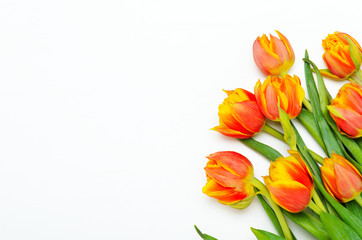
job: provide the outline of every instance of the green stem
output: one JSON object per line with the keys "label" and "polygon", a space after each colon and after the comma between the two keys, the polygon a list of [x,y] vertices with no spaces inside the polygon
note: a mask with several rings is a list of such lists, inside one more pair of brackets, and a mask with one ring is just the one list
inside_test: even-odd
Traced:
{"label": "green stem", "polygon": [[323,165],[324,160],[323,157],[322,157],[313,151],[309,149],[308,148],[310,155],[311,153],[311,155],[319,164]]}
{"label": "green stem", "polygon": [[[285,142],[284,135],[276,129],[267,124],[266,123],[263,127],[263,130],[268,133],[280,140],[284,142]],[[323,164],[324,159],[319,155],[312,150],[310,149],[308,149],[312,156],[318,163]],[[298,149],[294,149],[292,150],[296,150]]]}
{"label": "green stem", "polygon": [[312,197],[315,203],[321,211],[326,212],[327,212],[327,210],[320,198],[318,194],[317,195],[316,191],[313,191]]}
{"label": "green stem", "polygon": [[313,112],[313,109],[311,104],[308,99],[304,98],[303,101],[303,105],[307,108],[309,112]]}
{"label": "green stem", "polygon": [[362,208],[362,199],[360,195],[358,195],[355,199],[355,200]]}
{"label": "green stem", "polygon": [[258,188],[263,195],[268,201],[270,205],[273,209],[278,219],[284,234],[285,238],[285,239],[290,240],[294,239],[293,238],[288,225],[280,208],[272,199],[270,194],[268,190],[264,184],[262,182],[255,178],[254,177],[251,181],[251,183],[254,187]]}
{"label": "green stem", "polygon": [[309,208],[319,215],[321,211],[321,209],[312,201],[310,201],[308,205]]}
{"label": "green stem", "polygon": [[265,123],[263,127],[263,130],[268,133],[280,140],[284,142],[285,142],[284,138],[284,134],[280,132],[274,128],[269,125]]}

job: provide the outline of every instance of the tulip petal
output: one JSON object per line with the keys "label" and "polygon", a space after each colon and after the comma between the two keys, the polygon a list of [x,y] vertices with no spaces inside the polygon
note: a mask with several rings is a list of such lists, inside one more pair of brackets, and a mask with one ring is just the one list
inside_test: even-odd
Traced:
{"label": "tulip petal", "polygon": [[255,134],[246,134],[242,133],[239,131],[233,130],[224,126],[216,126],[211,129],[212,130],[214,130],[226,136],[241,139],[245,139],[250,138]]}
{"label": "tulip petal", "polygon": [[340,92],[344,90],[343,94],[338,94],[339,102],[339,103],[344,105],[352,109],[362,115],[362,88],[360,85],[356,84],[348,83],[350,84],[346,84],[341,88]]}
{"label": "tulip petal", "polygon": [[344,78],[341,78],[331,73],[332,72],[328,69],[320,69],[320,71],[321,75],[335,80],[344,80]]}
{"label": "tulip petal", "polygon": [[273,69],[277,69],[281,64],[278,55],[277,55],[269,50],[269,45],[268,47],[266,43],[262,43],[261,38],[258,37],[255,41],[253,45],[253,52],[254,60],[259,69],[265,74],[267,75],[271,75],[273,73]]}
{"label": "tulip petal", "polygon": [[300,81],[298,77],[294,76],[293,78],[288,79],[288,81],[284,81],[282,86],[283,86],[282,92],[284,92],[286,96],[287,100],[287,109],[285,110],[288,114],[291,119],[294,118],[299,115],[300,112],[302,107],[302,102],[305,96],[305,93],[299,82]]}
{"label": "tulip petal", "polygon": [[352,200],[355,196],[359,195],[362,190],[362,178],[356,174],[352,172],[349,171],[340,165],[335,163],[334,166],[335,173],[336,177],[336,182],[338,190],[341,194],[343,197],[345,201]]}
{"label": "tulip petal", "polygon": [[233,116],[233,108],[232,106],[238,103],[233,103],[235,104],[231,104],[231,106],[223,104],[220,105],[218,114],[219,116],[219,121],[221,126],[226,125],[226,127],[243,133],[247,135],[252,135],[255,133],[250,131],[249,131],[240,124]]}
{"label": "tulip petal", "polygon": [[241,124],[239,125],[245,126],[246,130],[250,131],[250,133],[256,133],[260,131],[264,124],[264,116],[261,112],[256,102],[252,101],[243,101],[245,102],[237,103],[233,104],[232,109],[232,116]]}
{"label": "tulip petal", "polygon": [[[332,117],[335,121],[336,122],[338,127],[345,133],[351,137],[356,138],[361,137],[362,135],[362,115],[361,115],[354,111],[348,108],[341,108],[339,107],[335,106],[327,109],[331,110],[330,111]],[[335,115],[335,111],[339,113],[341,117]]]}
{"label": "tulip petal", "polygon": [[325,162],[327,161],[331,161],[328,159],[326,159],[321,168],[322,178],[324,184],[329,194],[339,201],[343,200],[342,199],[342,197],[338,190],[336,182],[335,171],[334,173],[333,168],[325,166]]}
{"label": "tulip petal", "polygon": [[310,202],[311,196],[311,191],[300,183],[295,181],[278,181],[266,183],[269,190],[271,194],[272,199],[280,206],[288,211],[294,213],[299,212],[306,208]]}
{"label": "tulip petal", "polygon": [[313,182],[309,175],[309,174],[293,156],[289,156],[291,157],[286,157],[281,159],[277,159],[277,160],[271,163],[270,172],[270,178],[274,181],[296,181],[300,183],[310,190],[313,188]]}
{"label": "tulip petal", "polygon": [[244,179],[245,178],[249,176],[253,176],[253,169],[252,164],[247,158],[240,154],[232,151],[222,151],[212,154],[210,154],[207,158],[216,162],[217,164],[225,169],[235,175],[237,175]]}
{"label": "tulip petal", "polygon": [[211,197],[218,199],[220,203],[226,204],[230,204],[235,203],[242,200],[247,197],[247,193],[245,192],[237,192],[233,190],[235,189],[230,188],[226,188],[217,183],[213,180],[212,179],[207,182],[207,184],[203,187],[202,192]]}
{"label": "tulip petal", "polygon": [[341,32],[335,32],[336,35],[343,41],[347,44],[348,44],[348,42],[346,38],[347,37],[355,43],[357,47],[360,51],[361,53],[362,51],[362,49],[358,42],[351,36],[348,34]]}
{"label": "tulip petal", "polygon": [[[270,84],[266,86],[264,94],[265,94],[266,107],[267,111],[270,115],[275,116],[276,119],[279,119],[278,99],[275,88],[274,89],[273,85]],[[273,120],[272,118],[271,120]]]}
{"label": "tulip petal", "polygon": [[294,52],[289,41],[284,35],[279,32],[280,31],[275,30],[275,31],[278,35],[281,40],[284,44],[289,54],[290,61],[291,60],[294,64],[294,61],[295,57]]}
{"label": "tulip petal", "polygon": [[279,39],[272,35],[270,35],[270,43],[272,52],[276,53],[278,56],[280,60],[280,62],[288,61],[289,59],[289,53],[286,47],[283,42]]}
{"label": "tulip petal", "polygon": [[[264,88],[265,86],[261,84],[260,79],[256,84],[254,88],[255,95],[256,97],[257,103],[261,111],[265,117],[271,120],[275,119],[275,117],[270,114],[269,113],[267,110],[267,106],[264,94]],[[269,77],[268,78],[264,81],[268,81]]]}
{"label": "tulip petal", "polygon": [[242,178],[239,176],[237,176],[229,172],[225,169],[219,166],[208,166],[204,168],[208,176],[214,180],[216,182],[221,185],[225,187],[234,188],[242,186],[242,181],[241,183]]}
{"label": "tulip petal", "polygon": [[348,62],[340,57],[337,53],[330,51],[323,53],[323,58],[329,70],[335,75],[341,78],[346,78],[350,75],[355,71],[355,67],[353,62]]}

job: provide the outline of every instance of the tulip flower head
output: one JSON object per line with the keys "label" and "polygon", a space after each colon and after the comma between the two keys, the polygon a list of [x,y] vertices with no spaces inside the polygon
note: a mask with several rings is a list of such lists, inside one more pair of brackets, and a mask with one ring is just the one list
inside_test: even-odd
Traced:
{"label": "tulip flower head", "polygon": [[353,138],[357,138],[362,136],[362,88],[360,85],[353,83],[347,83],[340,89],[335,99],[333,99],[330,106],[327,107],[332,117],[336,123],[341,133],[349,137]]}
{"label": "tulip flower head", "polygon": [[284,75],[283,77],[275,76],[268,76],[265,81],[261,85],[260,79],[256,84],[254,90],[258,105],[259,105],[260,109],[266,118],[275,121],[279,121],[279,116],[278,101],[280,106],[288,115],[290,119],[292,119],[299,115],[302,107],[302,102],[304,98],[305,94],[304,90],[301,86],[300,79],[296,76]]}
{"label": "tulip flower head", "polygon": [[322,41],[322,45],[324,49],[325,53],[323,55],[324,62],[325,62],[329,71],[321,70],[321,73],[326,76],[335,79],[346,79],[358,69],[359,69],[362,61],[362,51],[361,47],[356,40],[349,35],[345,33],[339,32],[335,32],[334,34],[330,34]]}
{"label": "tulip flower head", "polygon": [[248,91],[240,88],[231,91],[225,91],[228,96],[223,103],[219,105],[219,125],[211,129],[215,130],[224,135],[231,137],[243,139],[249,138],[253,136],[261,130],[264,124],[265,119],[259,108],[254,95]]}
{"label": "tulip flower head", "polygon": [[327,191],[336,199],[341,202],[347,202],[352,200],[359,196],[362,191],[362,177],[358,170],[348,161],[343,157],[337,154],[332,153],[331,157],[325,159],[321,168],[321,172],[323,181]]}
{"label": "tulip flower head", "polygon": [[284,75],[293,65],[295,60],[295,56],[292,48],[287,38],[283,35],[280,32],[276,31],[280,39],[270,34],[270,40],[264,33],[262,37],[258,37],[254,42],[253,47],[253,54],[255,63],[262,72],[267,75]]}
{"label": "tulip flower head", "polygon": [[270,193],[273,200],[280,206],[290,212],[296,213],[301,211],[307,207],[310,201],[314,187],[312,176],[306,165],[297,151],[291,150],[288,152],[292,155],[288,157],[281,157],[270,163],[269,176],[262,177]]}
{"label": "tulip flower head", "polygon": [[242,155],[238,153],[230,151],[223,151],[221,152],[217,152],[212,154],[207,157],[209,160],[205,168],[207,178],[207,182],[202,191],[207,195],[216,199],[221,203],[240,209],[247,207],[251,202],[255,194],[251,181],[253,177],[253,167],[250,161]]}

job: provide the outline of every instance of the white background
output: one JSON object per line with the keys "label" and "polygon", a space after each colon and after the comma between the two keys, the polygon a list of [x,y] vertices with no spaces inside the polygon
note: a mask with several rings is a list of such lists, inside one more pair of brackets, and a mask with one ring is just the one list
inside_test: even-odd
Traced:
{"label": "white background", "polygon": [[[323,69],[321,40],[336,30],[347,32],[362,43],[361,6],[356,5],[359,1],[268,1],[208,1],[187,0],[179,1],[163,0],[93,1],[67,0],[51,1],[1,0],[0,5],[0,238],[8,240],[83,239],[93,240],[134,239],[199,239],[193,228],[194,223],[203,231],[222,240],[254,239],[249,227],[275,231],[256,198],[247,210],[240,211],[220,204],[200,192],[206,181],[203,168],[207,162],[206,155],[220,150],[232,150],[242,153],[252,161],[258,178],[268,173],[268,161],[235,140],[227,138],[209,129],[218,124],[217,108],[225,96],[221,89],[245,88],[252,91],[256,80],[265,78],[254,65],[252,54],[252,44],[256,37],[279,30],[289,39],[295,51],[296,61],[289,73],[298,75],[305,87],[302,59],[306,48],[311,58]],[[263,133],[256,138],[270,144],[285,154],[287,146]],[[313,239],[310,235],[293,226],[299,239]],[[329,81],[327,83],[334,96],[341,84]],[[317,151],[322,152],[307,135],[308,145]]]}

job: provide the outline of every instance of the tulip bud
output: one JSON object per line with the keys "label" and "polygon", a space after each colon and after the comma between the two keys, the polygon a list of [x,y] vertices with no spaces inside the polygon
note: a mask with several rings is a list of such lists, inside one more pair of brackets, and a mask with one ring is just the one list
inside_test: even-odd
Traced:
{"label": "tulip bud", "polygon": [[335,99],[332,100],[331,105],[327,107],[332,117],[336,123],[340,132],[345,135],[352,138],[357,138],[362,136],[362,88],[360,85],[353,83],[347,83],[340,89]]}
{"label": "tulip bud", "polygon": [[334,34],[330,34],[322,41],[322,45],[325,51],[323,58],[326,64],[329,71],[321,70],[321,73],[326,76],[336,79],[346,79],[358,69],[359,69],[362,61],[362,51],[361,47],[356,40],[349,35],[345,33],[339,32],[335,32]]}
{"label": "tulip bud", "polygon": [[283,77],[275,76],[268,76],[262,85],[260,79],[256,84],[254,90],[256,99],[260,109],[266,118],[274,121],[278,121],[280,120],[279,116],[278,101],[280,102],[280,108],[285,111],[288,115],[290,119],[294,118],[299,115],[302,107],[302,103],[305,94],[303,89],[301,86],[300,79],[296,76],[284,75]]}
{"label": "tulip bud", "polygon": [[250,161],[242,155],[238,153],[230,151],[223,151],[221,152],[217,152],[208,156],[209,161],[207,163],[205,169],[207,177],[207,182],[202,190],[205,194],[218,200],[220,203],[225,204],[238,209],[246,208],[251,202],[255,194],[253,186],[251,184],[251,180],[253,177],[253,167]]}
{"label": "tulip bud", "polygon": [[352,200],[359,196],[362,191],[362,177],[359,171],[348,161],[343,157],[337,154],[332,153],[331,157],[325,159],[321,168],[321,172],[323,181],[327,191],[336,199],[341,202],[347,202]]}
{"label": "tulip bud", "polygon": [[265,119],[259,108],[254,95],[248,91],[240,88],[231,91],[224,91],[229,95],[225,99],[223,103],[219,105],[219,125],[211,129],[215,130],[224,135],[231,137],[242,139],[250,138],[260,131],[264,125]]}
{"label": "tulip bud", "polygon": [[280,39],[279,39],[272,35],[270,35],[270,41],[264,33],[262,37],[257,37],[253,45],[253,52],[254,60],[259,69],[266,75],[284,75],[291,68],[294,63],[295,58],[293,50],[287,38],[283,35],[280,32],[276,31]]}
{"label": "tulip bud", "polygon": [[309,170],[298,152],[293,150],[288,151],[292,155],[288,157],[280,157],[270,164],[269,175],[264,177],[264,181],[270,193],[273,200],[280,206],[290,212],[296,213],[301,211],[307,207],[310,201],[314,187],[312,176]]}

